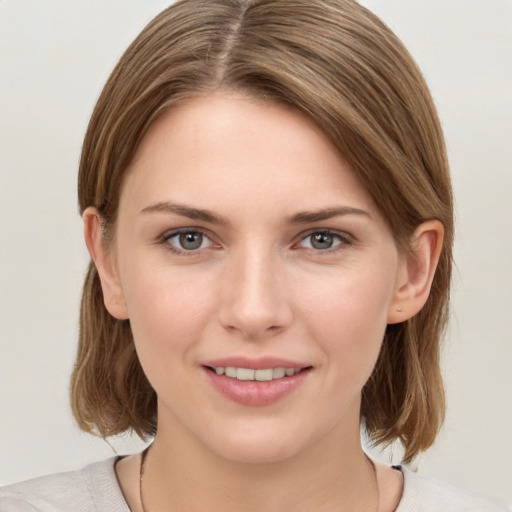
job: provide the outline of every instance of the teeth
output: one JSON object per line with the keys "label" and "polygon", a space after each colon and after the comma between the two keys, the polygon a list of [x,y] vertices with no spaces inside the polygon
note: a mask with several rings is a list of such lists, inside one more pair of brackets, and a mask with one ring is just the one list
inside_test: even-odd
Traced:
{"label": "teeth", "polygon": [[239,368],[236,371],[236,378],[239,380],[249,381],[254,380],[255,376],[255,370],[251,369]]}
{"label": "teeth", "polygon": [[286,370],[283,368],[275,368],[273,371],[273,378],[276,379],[284,377],[286,374]]}
{"label": "teeth", "polygon": [[237,369],[233,367],[226,367],[225,370],[225,374],[227,377],[231,377],[236,378],[237,376]]}
{"label": "teeth", "polygon": [[230,367],[215,367],[214,369],[216,374],[223,375],[243,381],[269,381],[282,378],[286,376],[292,376],[300,371],[293,368],[271,368],[254,370],[254,369]]}
{"label": "teeth", "polygon": [[260,381],[271,381],[273,378],[273,370],[271,369],[260,369],[255,371],[255,380]]}

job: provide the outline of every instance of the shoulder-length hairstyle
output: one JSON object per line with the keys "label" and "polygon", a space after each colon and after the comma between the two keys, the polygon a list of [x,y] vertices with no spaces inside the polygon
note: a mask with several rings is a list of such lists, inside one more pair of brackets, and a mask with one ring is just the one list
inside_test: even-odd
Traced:
{"label": "shoulder-length hairstyle", "polygon": [[[388,326],[375,370],[363,390],[361,420],[372,442],[385,445],[398,440],[403,444],[405,463],[433,444],[444,417],[445,402],[440,369],[440,344],[448,314],[453,232],[452,194],[443,135],[431,95],[419,69],[398,38],[376,16],[352,0],[180,0],[158,15],[127,49],[105,85],[92,116],[83,145],[78,184],[80,211],[94,205],[102,216],[106,244],[112,242],[123,176],[148,128],[165,109],[191,97],[207,94],[220,88],[236,90],[261,99],[283,103],[305,113],[324,131],[353,169],[391,227],[398,248],[404,255],[410,251],[410,236],[418,225],[427,219],[437,219],[445,226],[444,244],[428,302],[416,316],[402,323]],[[156,432],[156,396],[142,370],[135,351],[129,320],[116,320],[105,309],[98,273],[91,261],[85,281],[81,307],[79,347],[71,385],[72,412],[83,430],[105,437],[132,430],[145,439]]]}

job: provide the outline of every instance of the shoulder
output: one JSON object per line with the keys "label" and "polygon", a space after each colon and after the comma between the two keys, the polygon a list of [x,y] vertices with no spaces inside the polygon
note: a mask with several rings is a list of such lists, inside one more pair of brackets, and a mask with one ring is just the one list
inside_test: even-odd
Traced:
{"label": "shoulder", "polygon": [[130,512],[118,484],[114,469],[116,458],[112,458],[107,460],[89,465],[81,470],[44,476],[23,482],[0,488],[0,512],[89,512],[93,511]]}
{"label": "shoulder", "polygon": [[512,508],[504,503],[475,492],[471,492],[449,484],[427,477],[421,476],[403,467],[401,469],[404,476],[404,486],[402,498],[396,512],[512,512]]}

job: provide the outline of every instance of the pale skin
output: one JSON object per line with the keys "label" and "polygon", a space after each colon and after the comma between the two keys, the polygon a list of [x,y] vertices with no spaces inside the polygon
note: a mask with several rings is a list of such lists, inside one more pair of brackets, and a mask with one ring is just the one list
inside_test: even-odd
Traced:
{"label": "pale skin", "polygon": [[[359,419],[361,391],[376,362],[386,325],[407,320],[419,311],[427,299],[443,241],[443,225],[433,220],[420,224],[411,237],[412,256],[400,255],[387,223],[342,156],[312,121],[296,111],[229,91],[198,97],[167,112],[151,126],[127,172],[122,189],[114,240],[108,246],[103,242],[99,213],[92,207],[83,212],[86,243],[100,274],[106,307],[115,318],[130,320],[141,364],[158,396],[158,432],[148,456],[144,484],[146,512],[173,511],[223,511],[281,511],[291,507],[298,512],[356,511],[394,511],[402,494],[402,473],[376,463],[378,490],[373,468],[361,448]],[[255,407],[236,403],[212,388],[206,377],[205,361],[226,357],[264,357],[289,358],[310,369],[301,385],[289,395],[269,405]],[[139,495],[139,454],[121,459],[116,468],[121,488],[132,511],[142,511]]]}

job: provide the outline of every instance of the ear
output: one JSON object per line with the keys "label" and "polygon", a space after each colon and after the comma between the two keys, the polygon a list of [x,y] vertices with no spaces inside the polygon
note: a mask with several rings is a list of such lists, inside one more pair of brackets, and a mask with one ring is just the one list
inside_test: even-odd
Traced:
{"label": "ear", "polygon": [[90,255],[97,269],[100,278],[105,307],[112,316],[120,320],[128,319],[128,313],[121,284],[118,275],[113,247],[107,244],[103,237],[103,231],[101,217],[96,208],[90,207],[84,211],[82,217],[83,221],[85,242]]}
{"label": "ear", "polygon": [[395,292],[388,311],[388,324],[400,323],[412,317],[421,310],[428,298],[443,244],[444,234],[444,228],[440,221],[430,220],[423,223],[416,229],[411,238],[411,254],[404,257],[399,270]]}

